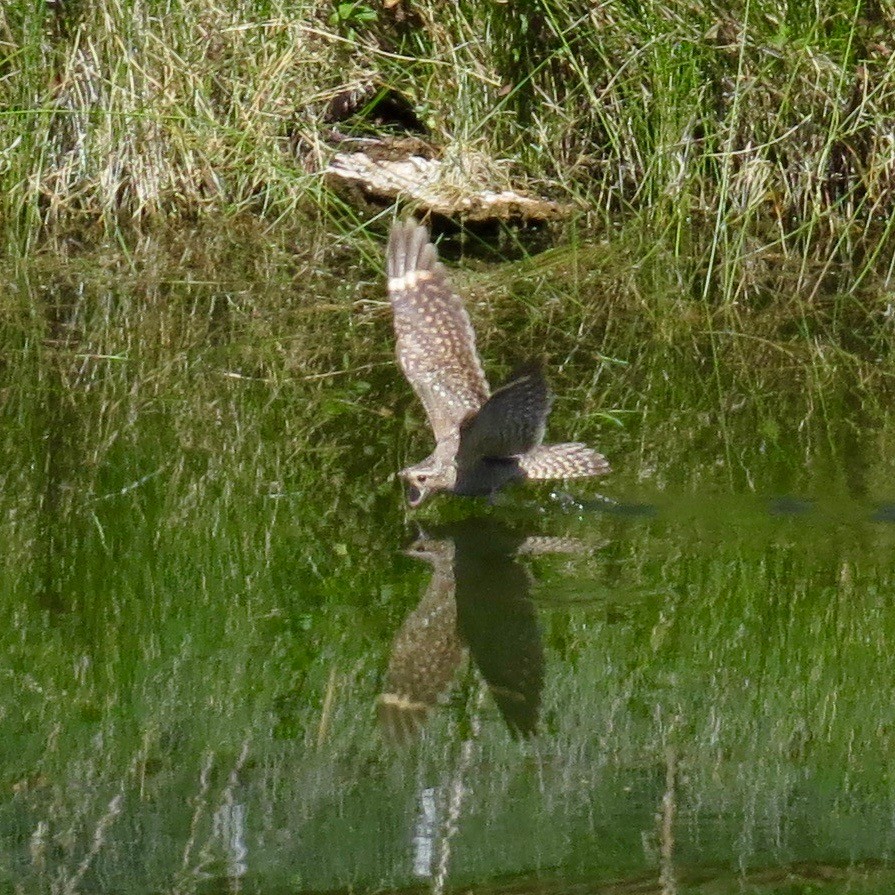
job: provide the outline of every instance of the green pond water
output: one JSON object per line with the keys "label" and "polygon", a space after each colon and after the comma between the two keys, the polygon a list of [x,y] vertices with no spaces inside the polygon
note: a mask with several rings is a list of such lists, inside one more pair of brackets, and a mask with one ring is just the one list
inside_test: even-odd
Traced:
{"label": "green pond water", "polygon": [[421,410],[395,367],[378,259],[309,252],[290,264],[196,272],[99,267],[7,271],[0,338],[2,597],[0,684],[0,892],[301,892],[306,891],[895,892],[895,478],[895,428],[885,385],[864,381],[880,343],[840,355],[797,326],[781,345],[763,347],[725,327],[696,326],[680,337],[635,306],[606,302],[575,278],[514,284],[492,303],[467,273],[485,366],[495,382],[521,354],[544,353],[558,398],[547,434],[600,445],[616,471],[599,482],[517,489],[495,503],[440,497],[419,513],[406,512],[394,472],[431,449]]}

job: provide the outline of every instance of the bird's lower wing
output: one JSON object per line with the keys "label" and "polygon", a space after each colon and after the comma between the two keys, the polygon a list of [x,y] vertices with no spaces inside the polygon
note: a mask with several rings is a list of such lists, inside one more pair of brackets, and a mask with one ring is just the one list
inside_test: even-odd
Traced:
{"label": "bird's lower wing", "polygon": [[519,457],[518,462],[527,478],[541,480],[583,478],[608,474],[611,470],[608,462],[603,455],[581,443],[559,443],[561,444],[540,445]]}
{"label": "bird's lower wing", "polygon": [[552,400],[543,372],[536,365],[529,365],[513,374],[509,380],[494,392],[477,413],[468,417],[461,427],[457,463],[460,468],[470,467],[483,458],[500,459],[522,455],[536,447],[542,440]]}

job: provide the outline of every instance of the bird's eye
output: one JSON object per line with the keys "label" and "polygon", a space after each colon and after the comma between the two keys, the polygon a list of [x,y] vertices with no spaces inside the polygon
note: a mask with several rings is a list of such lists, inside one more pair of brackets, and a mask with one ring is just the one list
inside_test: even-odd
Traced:
{"label": "bird's eye", "polygon": [[423,474],[419,474],[417,477],[417,481],[422,484],[424,484],[427,480],[427,475]]}

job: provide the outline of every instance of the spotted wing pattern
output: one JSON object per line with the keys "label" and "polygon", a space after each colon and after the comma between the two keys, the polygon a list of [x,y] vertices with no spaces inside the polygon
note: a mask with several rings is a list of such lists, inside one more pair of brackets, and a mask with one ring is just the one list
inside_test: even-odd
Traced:
{"label": "spotted wing pattern", "polygon": [[475,347],[475,334],[461,297],[452,290],[444,266],[438,261],[435,247],[429,240],[428,229],[411,220],[394,224],[391,231],[387,254],[388,286],[396,336],[396,352],[399,365],[423,404],[437,442],[456,437],[461,422],[472,413],[476,413],[488,398],[489,388]]}
{"label": "spotted wing pattern", "polygon": [[419,604],[406,618],[393,642],[382,693],[377,698],[377,716],[386,739],[396,745],[405,745],[415,740],[424,725],[430,711],[448,689],[465,653],[457,631],[457,612],[453,566],[454,546],[452,541],[420,538],[407,553],[428,562],[433,566],[433,576]]}
{"label": "spotted wing pattern", "polygon": [[573,479],[607,474],[611,471],[609,463],[603,455],[581,443],[562,443],[549,445],[539,445],[519,458],[518,463],[528,479]]}
{"label": "spotted wing pattern", "polygon": [[470,467],[483,458],[508,458],[523,454],[540,444],[543,438],[552,398],[541,370],[533,365],[519,370],[485,402],[478,413],[468,418],[461,427],[457,463],[461,469]]}

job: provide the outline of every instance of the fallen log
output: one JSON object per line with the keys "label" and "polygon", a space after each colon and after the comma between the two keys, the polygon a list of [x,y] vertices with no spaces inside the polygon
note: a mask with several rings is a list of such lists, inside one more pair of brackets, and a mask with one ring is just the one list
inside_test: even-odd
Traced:
{"label": "fallen log", "polygon": [[365,137],[351,138],[338,135],[338,148],[325,168],[324,173],[329,186],[353,204],[366,203],[381,206],[400,201],[413,204],[420,214],[430,214],[469,223],[508,221],[529,224],[561,219],[572,211],[572,206],[509,188],[491,188],[480,186],[482,176],[463,178],[463,163],[442,159],[434,147],[418,137]]}

